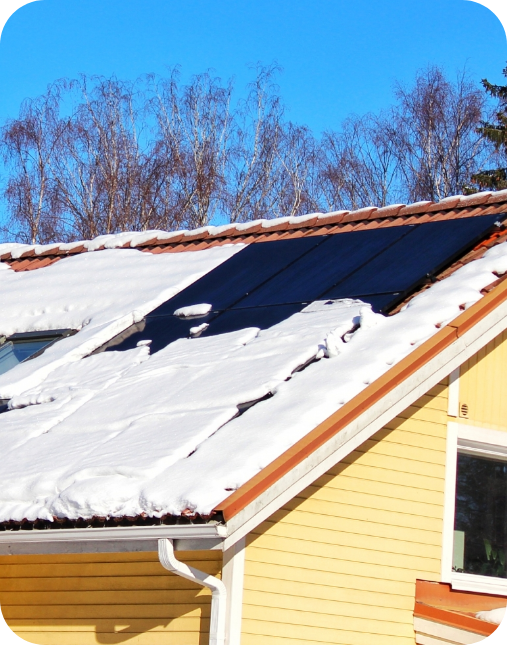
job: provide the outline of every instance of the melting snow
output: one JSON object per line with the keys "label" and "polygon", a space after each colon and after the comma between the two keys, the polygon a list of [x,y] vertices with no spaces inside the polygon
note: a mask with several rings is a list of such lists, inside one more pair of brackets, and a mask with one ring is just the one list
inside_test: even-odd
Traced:
{"label": "melting snow", "polygon": [[505,615],[506,610],[507,609],[504,607],[491,610],[478,612],[476,615],[476,618],[488,622],[499,625],[502,621]]}
{"label": "melting snow", "polygon": [[[41,356],[0,376],[0,396],[11,397],[11,411],[0,416],[0,520],[69,517],[178,514],[187,508],[204,514],[237,488],[461,312],[482,297],[479,291],[507,270],[507,245],[502,244],[413,299],[401,313],[388,318],[371,312],[370,307],[356,300],[317,302],[268,330],[252,328],[218,336],[180,339],[150,357],[147,344],[126,352],[110,352],[83,357],[239,249],[237,245],[190,253],[152,255],[128,250],[106,251],[69,258],[47,268],[27,273],[1,272],[2,302],[9,302],[0,314],[0,333],[70,327],[82,331],[57,343]],[[246,410],[244,405],[260,401]]]}
{"label": "melting snow", "polygon": [[174,311],[174,315],[178,317],[186,318],[204,316],[210,312],[212,308],[212,304],[201,304],[193,305],[182,307]]}

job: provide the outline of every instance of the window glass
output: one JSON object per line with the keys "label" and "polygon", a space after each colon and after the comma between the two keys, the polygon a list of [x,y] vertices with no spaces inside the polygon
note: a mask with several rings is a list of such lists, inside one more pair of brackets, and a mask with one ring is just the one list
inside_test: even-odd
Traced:
{"label": "window glass", "polygon": [[507,544],[507,461],[497,460],[464,454],[458,454],[453,562],[453,570],[466,573],[488,576],[507,578],[506,564]]}
{"label": "window glass", "polygon": [[40,339],[17,341],[8,341],[0,346],[0,375],[16,366],[19,363],[28,358],[53,341],[55,339],[49,338],[44,339]]}

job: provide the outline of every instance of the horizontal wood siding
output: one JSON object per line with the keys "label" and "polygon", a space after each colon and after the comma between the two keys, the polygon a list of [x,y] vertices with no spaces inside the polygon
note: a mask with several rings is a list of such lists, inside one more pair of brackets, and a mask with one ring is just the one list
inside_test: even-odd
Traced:
{"label": "horizontal wood siding", "polygon": [[441,555],[447,410],[447,385],[445,381],[423,397],[384,429],[260,526],[247,540],[242,645],[302,645],[330,643],[344,645],[414,645],[413,614],[416,578],[439,580]]}
{"label": "horizontal wood siding", "polygon": [[[211,594],[208,590],[168,572],[160,564],[156,553],[43,556],[0,556],[0,602],[5,619],[14,632],[29,642],[44,645],[78,645],[131,643],[137,645],[204,645],[208,639]],[[213,575],[221,574],[221,552],[177,552],[177,558]]]}
{"label": "horizontal wood siding", "polygon": [[499,430],[507,431],[507,397],[505,393],[505,385],[507,381],[507,332],[504,332],[461,366],[459,386],[460,392],[460,405],[464,404],[468,405],[468,419],[460,415],[459,423],[470,424]]}

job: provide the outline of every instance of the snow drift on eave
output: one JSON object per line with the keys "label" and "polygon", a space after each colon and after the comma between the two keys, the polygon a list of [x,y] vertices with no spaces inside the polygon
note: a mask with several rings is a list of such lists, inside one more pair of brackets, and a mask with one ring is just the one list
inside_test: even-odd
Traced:
{"label": "snow drift on eave", "polygon": [[[65,299],[91,320],[79,334],[50,348],[59,356],[35,358],[31,374],[26,363],[0,378],[0,393],[11,392],[13,410],[0,416],[0,521],[105,516],[161,516],[189,511],[206,514],[232,490],[236,489],[457,315],[482,297],[480,291],[507,270],[507,245],[502,244],[413,299],[403,311],[389,318],[372,314],[368,306],[353,300],[315,303],[269,330],[249,329],[213,337],[178,340],[151,357],[147,346],[124,352],[110,352],[76,360],[84,355],[83,335],[91,325],[100,336],[112,327],[111,316],[131,320],[168,297],[168,291],[150,294],[149,305],[145,303],[146,276],[133,282],[131,300],[119,298],[123,306],[108,305],[106,295],[100,304],[86,292],[72,300],[69,293],[55,293],[59,312],[38,313],[32,304],[30,321],[38,326],[43,316],[53,316],[59,327],[68,326]],[[118,257],[125,257],[125,270],[134,278],[136,271],[127,266],[136,253],[129,250],[97,253],[113,266],[109,294],[125,289],[126,274],[118,271]],[[196,253],[178,254],[169,270],[184,273],[183,267]],[[72,272],[76,258],[33,273],[49,275],[50,269]],[[34,295],[31,284],[24,297],[27,304]],[[261,400],[241,414],[244,404]],[[102,306],[110,312],[101,318]],[[155,256],[153,267],[164,256]],[[187,273],[177,284],[190,279]]]}

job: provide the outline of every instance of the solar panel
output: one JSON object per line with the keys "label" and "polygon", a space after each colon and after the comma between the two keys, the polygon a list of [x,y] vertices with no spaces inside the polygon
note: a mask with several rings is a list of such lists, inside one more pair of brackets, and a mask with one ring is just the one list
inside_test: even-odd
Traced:
{"label": "solar panel", "polygon": [[373,229],[367,232],[359,231],[329,236],[324,243],[313,249],[235,304],[233,308],[263,306],[281,304],[312,302],[338,282],[351,274],[394,243],[408,235],[412,228],[407,226]]}
{"label": "solar panel", "polygon": [[437,273],[444,266],[450,263],[463,252],[470,248],[490,230],[498,219],[497,215],[427,223],[412,227],[409,233],[395,242],[352,274],[324,293],[323,297],[333,299],[393,292],[407,293],[423,282],[427,277]]}
{"label": "solar panel", "polygon": [[285,320],[302,309],[305,305],[297,304],[289,305],[265,306],[239,309],[231,309],[224,312],[211,321],[207,330],[201,335],[206,336],[214,335],[236,331],[250,327],[258,327],[261,329],[266,329]]}
{"label": "solar panel", "polygon": [[393,293],[364,295],[356,298],[371,305],[373,311],[377,313],[384,313],[390,310],[403,299],[403,295],[398,292]]}
{"label": "solar panel", "polygon": [[210,303],[214,310],[222,310],[226,309],[267,280],[281,271],[299,258],[327,240],[327,236],[313,236],[286,240],[279,240],[267,243],[256,243],[249,245],[168,301],[152,312],[149,316],[172,315],[177,308],[203,303]]}
{"label": "solar panel", "polygon": [[108,344],[106,350],[119,350],[123,351],[136,347],[139,342],[144,341],[151,340],[150,349],[150,353],[155,353],[177,339],[190,337],[190,329],[200,325],[214,318],[216,314],[212,313],[198,318],[184,319],[171,315],[146,317],[144,328],[126,335],[127,337],[118,344],[114,342]]}
{"label": "solar panel", "polygon": [[[374,311],[387,312],[427,279],[441,270],[487,235],[501,217],[493,215],[413,225],[390,227],[344,233],[328,236],[314,236],[256,243],[245,248],[148,315],[144,322],[110,343],[107,349],[131,349],[140,341],[151,340],[151,352],[156,352],[179,338],[189,337],[191,328],[207,323],[203,336],[215,335],[250,327],[269,328],[301,310],[309,303],[316,300],[356,298],[371,304]],[[176,309],[208,302],[214,308],[205,316],[189,319],[178,318],[172,314]]]}

